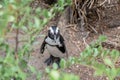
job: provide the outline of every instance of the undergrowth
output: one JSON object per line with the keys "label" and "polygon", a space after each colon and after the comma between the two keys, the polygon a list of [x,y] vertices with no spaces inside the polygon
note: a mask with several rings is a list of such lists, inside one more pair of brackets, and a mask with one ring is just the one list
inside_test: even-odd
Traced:
{"label": "undergrowth", "polygon": [[64,68],[73,64],[80,64],[89,68],[91,68],[95,70],[94,75],[95,76],[104,76],[108,77],[108,80],[115,80],[116,77],[120,76],[120,67],[116,65],[119,65],[117,64],[120,58],[120,52],[116,50],[112,49],[112,50],[104,48],[103,46],[102,48],[102,42],[104,42],[107,38],[104,36],[100,36],[98,40],[93,42],[88,46],[86,48],[83,52],[80,53],[80,57],[73,57],[69,58],[69,60],[68,61],[62,60],[61,62],[61,66]]}
{"label": "undergrowth", "polygon": [[[30,8],[30,4],[32,0],[1,0],[0,3],[0,53],[4,52],[3,53],[6,55],[3,57],[0,56],[0,80],[26,80],[28,76],[32,75],[30,74],[35,74],[37,80],[40,80],[41,75],[39,71],[38,71],[32,66],[27,64],[27,61],[31,55],[32,50],[33,50],[32,46],[35,41],[36,43],[36,38],[38,37],[41,30],[47,23],[50,20],[54,17],[57,12],[62,12],[64,9],[64,7],[71,4],[71,0],[59,0],[57,4],[53,5],[50,9],[40,9],[39,7],[37,8],[33,11],[31,7]],[[62,59],[61,64],[61,68],[65,68],[76,63],[82,64],[94,69],[95,71],[95,75],[98,76],[105,75],[111,80],[115,79],[120,73],[120,68],[115,66],[119,58],[120,54],[118,51],[114,50],[104,49],[101,44],[106,38],[102,36],[95,42],[94,42],[90,45],[81,53],[79,58],[74,57],[70,57],[66,62],[64,59]],[[65,73],[58,70],[57,71],[57,67],[54,63],[53,67],[55,68],[51,69],[48,69],[47,67],[46,71],[50,80],[79,80],[79,76],[72,74]],[[11,46],[9,44],[7,40],[7,34],[13,32],[14,32],[16,36],[15,37],[15,48],[14,48]],[[19,35],[21,31],[24,36],[26,38],[23,38],[20,42]],[[21,42],[24,41],[22,47],[19,47],[19,43]],[[100,62],[99,60],[100,58]]]}

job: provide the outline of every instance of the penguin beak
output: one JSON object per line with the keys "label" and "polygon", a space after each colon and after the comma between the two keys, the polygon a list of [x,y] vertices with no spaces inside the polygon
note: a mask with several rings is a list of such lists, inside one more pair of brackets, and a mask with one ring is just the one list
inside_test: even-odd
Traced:
{"label": "penguin beak", "polygon": [[56,42],[57,38],[57,37],[58,36],[54,35],[54,39]]}

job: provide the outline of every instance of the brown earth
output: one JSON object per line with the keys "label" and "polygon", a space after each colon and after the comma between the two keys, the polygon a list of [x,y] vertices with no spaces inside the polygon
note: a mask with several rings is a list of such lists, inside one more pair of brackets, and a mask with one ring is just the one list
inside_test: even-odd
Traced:
{"label": "brown earth", "polygon": [[[105,42],[103,46],[104,46],[111,49],[112,48],[116,49],[120,51],[120,4],[116,4],[114,7],[111,3],[111,7],[105,9],[104,12],[104,16],[102,20],[94,22],[94,23],[96,26],[97,27],[101,27],[101,31],[98,31],[98,33],[92,32],[87,30],[82,32],[75,24],[70,24],[68,23],[68,19],[66,17],[69,13],[67,9],[64,12],[61,16],[57,16],[57,18],[55,18],[48,23],[45,27],[40,34],[41,35],[46,35],[46,34],[48,27],[57,23],[58,23],[58,27],[60,28],[61,33],[65,39],[65,41],[67,48],[69,56],[79,56],[80,52],[84,50],[87,45],[98,38],[98,36],[102,34],[107,36],[108,40]],[[48,52],[45,50],[44,54],[40,54],[39,52],[40,46],[45,36],[39,36],[35,41],[39,43],[33,45],[34,50],[29,60],[29,64],[33,65],[38,71],[42,72],[43,75],[41,80],[48,80],[45,73],[46,64],[44,64],[44,62],[49,56]],[[94,70],[78,64],[75,64],[66,69],[65,72],[72,73],[73,73],[79,76],[81,80],[108,80],[105,76],[94,77],[93,72],[94,74]],[[11,36],[8,40],[9,44],[11,45],[15,45],[15,34],[13,33],[9,33],[8,36],[10,35]],[[27,80],[36,80],[36,76],[34,75],[30,75]],[[22,38],[22,34],[20,34],[19,38]],[[15,48],[15,46],[12,47]],[[119,80],[118,78],[117,80]],[[97,31],[97,28],[96,29]]]}

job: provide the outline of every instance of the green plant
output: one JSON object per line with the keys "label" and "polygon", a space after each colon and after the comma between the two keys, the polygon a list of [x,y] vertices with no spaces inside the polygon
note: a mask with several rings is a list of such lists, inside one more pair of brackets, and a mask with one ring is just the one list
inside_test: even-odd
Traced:
{"label": "green plant", "polygon": [[[114,80],[118,75],[119,77],[120,72],[120,68],[118,67],[116,67],[116,63],[120,58],[120,52],[116,50],[112,49],[114,50],[111,50],[103,48],[101,43],[105,41],[107,38],[104,36],[100,36],[98,40],[95,42],[90,44],[90,46],[86,46],[88,47],[81,53],[80,52],[80,57],[78,58],[74,57],[71,59],[70,59],[66,62],[64,59],[61,64],[63,67],[66,66],[67,66],[68,62],[74,64],[74,63],[78,63],[82,65],[86,66],[90,68],[93,68],[95,71],[94,75],[96,76],[100,76],[105,75],[107,77],[108,77],[109,80]],[[73,60],[72,61],[69,62],[70,61],[69,60]]]}
{"label": "green plant", "polygon": [[49,79],[52,80],[80,80],[78,76],[71,74],[65,73],[61,73],[55,70],[52,70],[49,74]]}
{"label": "green plant", "polygon": [[[6,57],[0,57],[0,80],[8,80],[16,78],[14,79],[18,80],[26,80],[27,76],[31,75],[30,74],[24,71],[27,69],[32,73],[36,74],[37,75],[37,79],[41,79],[40,78],[40,72],[36,71],[33,67],[27,64],[27,59],[29,60],[30,55],[33,49],[32,45],[36,42],[36,38],[38,37],[41,30],[50,19],[54,17],[56,13],[61,11],[65,8],[63,7],[69,4],[68,3],[64,4],[67,1],[63,0],[59,0],[59,3],[54,5],[54,6],[49,9],[44,9],[36,8],[34,11],[30,5],[32,1],[33,0],[1,0],[0,3],[0,51],[4,52],[5,56]],[[8,33],[12,33],[16,34],[15,39],[16,39],[15,49],[10,45],[8,44],[6,34],[10,34]],[[20,40],[19,36],[21,30],[23,34],[23,38],[21,39]],[[23,47],[19,47],[19,43],[23,41],[24,41],[24,42],[22,46]],[[66,0],[68,1],[70,0]],[[37,74],[38,72],[39,74]]]}
{"label": "green plant", "polygon": [[67,73],[59,71],[55,68],[55,67],[54,65],[52,70],[48,68],[46,68],[46,73],[47,71],[49,80],[80,80],[79,77],[71,73]]}
{"label": "green plant", "polygon": [[88,46],[87,47],[81,54],[80,52],[80,57],[72,57],[67,60],[68,61],[62,60],[61,62],[61,66],[64,68],[73,64],[79,63],[80,64],[86,66],[90,68],[93,68],[95,71],[94,75],[96,76],[100,76],[105,75],[107,77],[108,77],[109,80],[113,80],[118,76],[120,75],[120,68],[115,66],[117,65],[116,64],[117,62],[120,58],[120,52],[116,50],[113,49],[113,50],[106,49],[102,47],[102,42],[104,42],[107,38],[104,36],[100,36],[98,40],[93,42]]}
{"label": "green plant", "polygon": [[80,57],[78,61],[80,64],[83,64],[93,68],[94,70],[95,68],[95,75],[99,76],[104,74],[105,75],[110,79],[108,80],[114,80],[118,75],[119,77],[120,72],[120,68],[118,68],[115,66],[117,61],[120,57],[118,56],[120,56],[120,52],[116,50],[112,50],[106,49],[102,47],[101,43],[106,40],[106,37],[102,36],[100,36],[98,40],[97,39],[96,43],[92,44],[92,45],[87,47],[85,50],[85,51],[82,52]]}

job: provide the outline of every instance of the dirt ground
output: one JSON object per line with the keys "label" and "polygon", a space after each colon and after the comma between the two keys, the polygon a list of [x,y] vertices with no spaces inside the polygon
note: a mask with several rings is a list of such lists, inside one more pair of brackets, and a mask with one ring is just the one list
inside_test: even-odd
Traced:
{"label": "dirt ground", "polygon": [[[74,25],[68,24],[68,19],[67,21],[66,17],[69,13],[68,14],[67,10],[58,18],[56,18],[50,21],[45,27],[40,34],[41,35],[46,35],[47,30],[49,27],[50,26],[56,24],[54,23],[58,23],[58,27],[60,28],[60,31],[63,36],[65,39],[65,44],[66,44],[69,56],[79,56],[80,52],[84,50],[87,45],[91,42],[97,39],[99,35],[104,34],[102,35],[106,35],[108,39],[104,45],[104,47],[111,48],[109,49],[113,48],[116,49],[120,51],[120,4],[118,4],[114,6],[116,7],[106,8],[104,11],[105,14],[104,15],[103,19],[98,22],[95,22],[95,25],[101,27],[101,31],[97,33],[88,31],[84,31],[84,32],[79,31],[79,28]],[[28,64],[32,65],[39,71],[41,71],[43,75],[41,80],[49,80],[46,78],[46,74],[44,72],[46,67],[46,63],[45,65],[44,62],[49,56],[49,55],[46,49],[43,55],[39,53],[40,46],[45,36],[39,36],[36,41],[40,43],[34,45],[33,47],[34,49],[33,53],[32,53]],[[78,64],[75,64],[66,69],[65,72],[72,73],[73,73],[79,76],[81,80],[109,80],[105,77],[103,76],[95,77],[94,74],[93,76],[94,70]],[[10,45],[14,45],[15,43],[15,39],[13,38],[9,38],[8,41]],[[31,75],[27,80],[36,80],[36,76],[35,75]],[[13,33],[9,33],[8,36],[11,35],[13,36],[11,37],[15,37],[15,34]],[[18,36],[22,38],[22,35]],[[83,35],[84,34],[86,35]]]}

